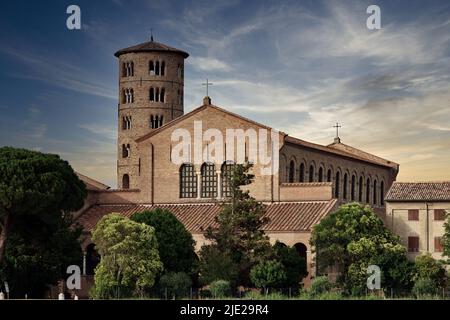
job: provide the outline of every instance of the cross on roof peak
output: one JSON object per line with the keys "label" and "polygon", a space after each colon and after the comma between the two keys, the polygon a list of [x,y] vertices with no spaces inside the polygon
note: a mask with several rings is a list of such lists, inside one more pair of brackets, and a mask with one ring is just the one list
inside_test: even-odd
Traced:
{"label": "cross on roof peak", "polygon": [[207,78],[205,83],[202,83],[203,86],[206,86],[206,97],[209,97],[209,86],[213,85],[213,83],[209,82],[208,78]]}
{"label": "cross on roof peak", "polygon": [[341,141],[340,142],[339,132],[339,128],[343,128],[342,127],[339,123],[340,122],[336,122],[336,124],[332,127],[335,128],[336,128],[336,135],[334,139],[334,143],[340,143]]}

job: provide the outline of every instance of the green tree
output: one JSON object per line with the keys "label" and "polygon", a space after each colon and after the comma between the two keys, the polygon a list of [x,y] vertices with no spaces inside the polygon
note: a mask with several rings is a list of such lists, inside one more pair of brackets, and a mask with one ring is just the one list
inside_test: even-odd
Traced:
{"label": "green tree", "polygon": [[168,297],[173,297],[173,299],[186,297],[192,285],[192,281],[190,277],[186,273],[182,272],[170,272],[163,275],[160,280],[160,286],[162,293]]}
{"label": "green tree", "polygon": [[443,255],[447,257],[448,259],[447,264],[450,264],[450,211],[447,211],[446,214],[446,219],[444,225],[444,234],[442,238],[443,244]]}
{"label": "green tree", "polygon": [[246,164],[235,165],[232,175],[228,182],[230,190],[231,196],[222,203],[220,213],[216,216],[215,220],[217,227],[208,227],[204,236],[214,244],[220,252],[229,252],[233,260],[239,267],[239,283],[243,285],[249,284],[249,276],[250,270],[254,265],[263,260],[271,253],[271,247],[269,241],[262,228],[269,220],[264,217],[266,206],[251,197],[248,190],[244,187],[254,182],[254,175],[249,173],[253,165],[246,162]]}
{"label": "green tree", "polygon": [[108,298],[132,296],[143,296],[146,289],[150,289],[154,285],[156,276],[163,270],[163,265],[160,260],[154,228],[142,223],[137,223],[118,214],[113,213],[105,216],[98,222],[92,234],[92,238],[101,257],[101,260],[95,271],[95,286],[92,292],[93,296],[97,298]]}
{"label": "green tree", "polygon": [[154,227],[158,245],[158,249],[160,258],[164,266],[166,272],[184,272],[190,275],[197,273],[198,265],[194,247],[195,243],[190,232],[188,232],[182,223],[167,209],[158,209],[151,211],[145,211],[140,213],[136,213],[130,218],[134,221]]}
{"label": "green tree", "polygon": [[341,271],[338,281],[348,293],[359,294],[366,291],[367,267],[371,265],[378,265],[382,272],[382,287],[401,288],[409,286],[410,279],[403,274],[409,267],[406,256],[406,249],[399,243],[399,238],[390,232],[384,225],[382,221],[369,207],[356,203],[344,204],[335,212],[321,220],[321,222],[313,228],[311,243],[317,252],[316,261],[321,271],[328,267],[337,265]]}
{"label": "green tree", "polygon": [[414,285],[412,290],[412,294],[417,298],[430,297],[437,296],[439,293],[439,289],[436,285],[435,281],[429,278],[419,278],[415,280]]}
{"label": "green tree", "polygon": [[6,248],[4,261],[2,270],[0,272],[0,284],[4,281],[8,281],[10,289],[10,298],[23,298],[26,293],[29,298],[43,298],[46,291],[49,285],[55,285],[57,281],[67,277],[66,270],[69,265],[80,265],[82,260],[82,254],[79,240],[81,233],[81,228],[72,228],[70,220],[54,219],[57,221],[43,221],[37,216],[34,215],[25,217],[18,217],[14,223],[14,230],[10,235]]}
{"label": "green tree", "polygon": [[239,267],[235,261],[233,260],[232,255],[229,251],[221,251],[217,246],[213,245],[209,245],[207,246],[203,246],[200,252],[200,281],[203,285],[207,285],[217,280],[227,280],[234,288],[237,284],[239,270]]}
{"label": "green tree", "polygon": [[430,253],[427,253],[416,257],[415,261],[414,270],[414,281],[416,282],[420,279],[429,279],[433,282],[435,287],[440,289],[445,288],[448,280],[444,266],[441,262],[433,258]]}
{"label": "green tree", "polygon": [[0,264],[4,258],[6,245],[9,237],[14,231],[15,222],[20,218],[26,218],[37,215],[42,221],[52,220],[62,218],[81,208],[86,194],[85,185],[78,178],[69,164],[65,161],[61,160],[59,156],[21,149],[17,149],[3,146],[0,150]]}
{"label": "green tree", "polygon": [[210,284],[210,289],[212,297],[217,298],[223,298],[231,296],[231,289],[229,281],[223,280],[216,280]]}
{"label": "green tree", "polygon": [[289,247],[277,241],[273,247],[274,255],[274,259],[281,262],[285,269],[286,273],[286,280],[280,285],[287,288],[298,288],[302,280],[307,274],[307,268],[305,259],[301,257],[297,251],[294,247]]}
{"label": "green tree", "polygon": [[286,280],[286,274],[284,266],[278,261],[274,260],[267,260],[259,263],[252,268],[250,274],[251,280],[257,288],[262,288],[265,293],[267,289],[271,287],[273,288],[278,287]]}

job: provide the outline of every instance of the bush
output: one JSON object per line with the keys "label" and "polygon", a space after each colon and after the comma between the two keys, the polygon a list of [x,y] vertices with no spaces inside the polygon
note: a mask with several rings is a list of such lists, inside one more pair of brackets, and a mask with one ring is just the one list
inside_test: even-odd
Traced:
{"label": "bush", "polygon": [[167,292],[167,297],[173,297],[174,299],[178,298],[182,298],[188,296],[189,289],[192,285],[192,281],[190,277],[186,273],[182,272],[175,273],[171,272],[166,274],[161,277],[160,281],[160,285],[161,291],[165,296]]}
{"label": "bush", "polygon": [[264,261],[258,264],[251,269],[250,276],[251,280],[258,288],[265,289],[269,287],[279,287],[286,279],[286,274],[284,266],[278,261],[272,260]]}
{"label": "bush", "polygon": [[316,296],[322,295],[326,293],[328,293],[334,288],[334,284],[330,282],[328,278],[325,276],[320,276],[315,278],[312,282],[309,292],[310,295],[315,297]]}
{"label": "bush", "polygon": [[437,296],[439,291],[437,286],[436,285],[435,281],[430,278],[420,278],[418,279],[417,279],[412,290],[413,295],[417,298],[420,298],[430,296]]}
{"label": "bush", "polygon": [[200,269],[201,273],[200,278],[200,282],[204,285],[209,284],[217,280],[224,280],[229,281],[231,287],[235,287],[237,283],[238,275],[239,273],[238,266],[233,260],[229,252],[221,252],[214,244],[209,246],[203,246],[200,253]]}
{"label": "bush", "polygon": [[441,262],[434,259],[428,252],[427,254],[416,257],[414,269],[415,269],[414,276],[414,281],[416,282],[421,279],[428,279],[432,281],[437,289],[444,288],[446,287],[447,279],[446,271]]}
{"label": "bush", "polygon": [[285,288],[290,287],[296,289],[300,287],[300,283],[302,280],[308,273],[305,259],[299,255],[295,247],[289,247],[284,245],[277,241],[274,245],[273,248],[275,259],[281,262],[285,268],[286,276],[286,280],[280,285]]}
{"label": "bush", "polygon": [[209,285],[209,289],[211,293],[214,298],[222,298],[231,296],[231,289],[230,282],[225,280],[216,280]]}
{"label": "bush", "polygon": [[165,272],[184,272],[190,275],[196,274],[198,267],[198,263],[194,248],[195,243],[190,232],[186,230],[183,224],[169,210],[157,208],[151,211],[146,211],[133,214],[131,218],[133,221],[145,224],[154,227],[158,245],[158,249],[160,258],[164,266]]}

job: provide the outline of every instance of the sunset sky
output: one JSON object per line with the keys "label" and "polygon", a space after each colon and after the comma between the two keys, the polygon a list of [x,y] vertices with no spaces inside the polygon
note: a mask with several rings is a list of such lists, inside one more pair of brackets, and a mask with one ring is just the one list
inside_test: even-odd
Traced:
{"label": "sunset sky", "polygon": [[[248,117],[302,139],[322,144],[332,143],[335,132],[332,126],[337,120],[342,124],[341,135],[342,142],[401,164],[398,181],[437,180],[450,180],[450,1],[213,1],[123,0],[101,1],[18,1],[3,2],[0,14],[0,113],[0,146],[9,145],[60,154],[78,171],[115,187],[116,163],[118,65],[113,53],[121,48],[148,41],[152,27],[155,40],[189,52],[185,70],[185,113],[201,105],[206,90],[201,84],[207,78],[215,84],[209,89],[213,104]],[[82,30],[69,31],[66,27],[66,7],[72,4],[81,6]],[[367,30],[367,6],[377,4],[381,9],[381,30]]]}

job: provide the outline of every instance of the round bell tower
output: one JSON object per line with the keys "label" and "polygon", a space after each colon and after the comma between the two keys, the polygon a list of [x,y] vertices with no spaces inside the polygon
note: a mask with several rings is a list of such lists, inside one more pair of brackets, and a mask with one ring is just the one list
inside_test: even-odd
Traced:
{"label": "round bell tower", "polygon": [[137,182],[140,171],[140,158],[136,151],[136,139],[160,127],[178,117],[184,114],[184,60],[190,55],[185,52],[154,41],[152,36],[151,41],[117,51],[115,55],[119,60],[119,92],[118,115],[118,157],[117,161],[118,189],[134,189],[139,188]]}

